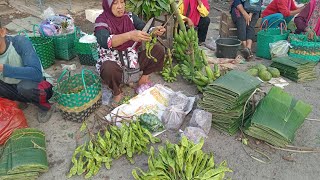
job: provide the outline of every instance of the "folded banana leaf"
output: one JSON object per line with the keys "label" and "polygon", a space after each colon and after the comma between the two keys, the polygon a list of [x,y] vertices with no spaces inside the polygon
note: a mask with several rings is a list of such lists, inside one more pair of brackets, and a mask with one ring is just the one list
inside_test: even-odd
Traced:
{"label": "folded banana leaf", "polygon": [[305,82],[315,80],[317,79],[317,74],[315,68],[317,64],[316,62],[303,60],[290,57],[282,57],[280,58],[274,58],[271,67],[275,67],[276,68],[280,71],[281,75],[296,82]]}
{"label": "folded banana leaf", "polygon": [[265,97],[260,101],[258,106],[250,121],[245,127],[245,133],[256,138],[263,140],[277,146],[283,147],[291,143],[294,139],[295,133],[301,125],[312,110],[311,106],[299,100],[297,100],[292,96],[285,92],[281,88],[273,87]]}
{"label": "folded banana leaf", "polygon": [[10,137],[6,144],[5,148],[0,160],[0,180],[5,179],[36,179],[41,172],[46,172],[48,169],[48,163],[46,153],[45,138],[45,134],[38,130],[30,128],[26,128],[24,129],[18,129],[13,132]]}

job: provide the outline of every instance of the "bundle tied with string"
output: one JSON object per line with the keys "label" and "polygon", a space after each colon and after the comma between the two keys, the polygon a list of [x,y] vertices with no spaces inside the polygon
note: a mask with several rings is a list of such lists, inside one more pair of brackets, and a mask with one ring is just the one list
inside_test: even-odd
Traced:
{"label": "bundle tied with string", "polygon": [[[283,20],[278,20],[274,22],[268,26],[268,22],[266,19],[262,24],[260,28],[261,30],[258,32],[257,37],[257,50],[256,55],[259,57],[267,59],[271,59],[270,49],[269,44],[272,43],[282,40],[287,40],[288,37],[290,32],[287,28],[286,22]],[[267,28],[269,27],[276,23],[280,21],[282,21],[280,24],[280,28]],[[264,30],[263,27],[266,26],[266,27]]]}
{"label": "bundle tied with string", "polygon": [[212,83],[207,86],[204,90],[203,94],[203,98],[198,102],[198,107],[212,114],[212,126],[217,129],[232,135],[236,133],[248,117],[250,117],[254,111],[252,103],[249,103],[249,100],[259,87],[261,83],[258,79],[244,72],[235,70],[229,72]]}
{"label": "bundle tied with string", "polygon": [[[99,107],[102,103],[102,92],[101,81],[100,77],[89,70],[83,69],[80,74],[76,74],[72,76],[71,75],[70,71],[66,70],[62,73],[58,80],[57,85],[53,88],[54,92],[53,100],[57,102],[57,107],[61,110],[63,118],[67,120],[78,122],[82,122]],[[62,81],[61,80],[67,73],[68,71],[69,77]]]}
{"label": "bundle tied with string", "polygon": [[9,139],[6,143],[0,160],[0,179],[36,179],[40,173],[47,172],[49,168],[47,159],[45,139],[45,134],[41,131],[31,128],[16,129],[11,135]]}

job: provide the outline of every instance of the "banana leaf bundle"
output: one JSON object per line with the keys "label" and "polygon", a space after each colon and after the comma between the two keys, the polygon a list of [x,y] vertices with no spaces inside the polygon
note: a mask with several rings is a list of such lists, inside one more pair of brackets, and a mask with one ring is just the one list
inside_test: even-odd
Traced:
{"label": "banana leaf bundle", "polygon": [[[251,76],[244,72],[236,70],[233,70],[226,74],[207,86],[204,90],[203,99],[198,102],[198,106],[203,109],[211,113],[212,113],[213,122],[213,126],[219,130],[224,131],[230,134],[230,135],[234,135],[245,120],[253,113],[253,109],[250,104],[245,108],[244,107],[251,94],[259,87],[261,83],[258,79]],[[245,109],[245,113],[243,118],[244,109]]]}
{"label": "banana leaf bundle", "polygon": [[48,171],[48,163],[46,154],[45,135],[44,133],[36,129],[28,128],[23,129],[18,129],[13,132],[7,142],[3,152],[1,156],[0,163],[0,180],[5,179],[36,179],[40,173]]}
{"label": "banana leaf bundle", "polygon": [[282,76],[286,77],[291,80],[297,82],[305,82],[315,80],[317,79],[317,74],[315,68],[317,64],[316,62],[312,61],[308,61],[300,59],[298,59],[290,57],[278,57],[280,58],[276,58],[272,59],[273,63],[272,62],[271,67],[273,67],[277,68],[280,72]]}
{"label": "banana leaf bundle", "polygon": [[259,103],[257,108],[255,112],[250,120],[246,122],[244,132],[248,135],[267,142],[273,145],[280,147],[284,147],[289,144],[293,142],[295,134],[297,130],[301,125],[312,110],[311,106],[299,100],[297,100],[292,96],[285,92],[281,88],[273,87],[269,92]]}

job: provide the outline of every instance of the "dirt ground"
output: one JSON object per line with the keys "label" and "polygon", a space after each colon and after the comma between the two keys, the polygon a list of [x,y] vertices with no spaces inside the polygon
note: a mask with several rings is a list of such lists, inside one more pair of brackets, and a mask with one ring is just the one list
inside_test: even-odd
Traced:
{"label": "dirt ground", "polygon": [[[250,158],[249,153],[260,158],[257,153],[247,148],[248,153],[244,150],[242,143],[237,140],[240,134],[231,137],[212,128],[206,141],[204,147],[205,152],[214,152],[216,164],[226,160],[233,172],[227,175],[233,179],[250,180],[268,180],[272,179],[279,180],[310,180],[319,179],[320,175],[320,157],[319,153],[303,153],[287,152],[273,149],[252,139],[253,144],[259,143],[258,148],[263,148],[263,152],[269,156],[271,160],[267,163],[262,163]],[[81,124],[63,120],[59,112],[55,112],[50,120],[45,123],[39,123],[36,119],[37,107],[30,105],[24,112],[30,127],[37,128],[46,132],[47,152],[50,168],[48,172],[41,175],[39,180],[61,180],[65,179],[71,164],[71,157],[78,142],[76,139]],[[313,106],[313,111],[308,118],[319,119],[320,115],[320,104],[319,100],[320,84],[320,79],[312,82],[298,84],[288,80],[291,84],[284,89],[297,98],[306,102]],[[131,170],[136,167],[147,168],[147,155],[139,155],[134,158],[136,162],[133,166],[124,158],[113,161],[112,169],[108,170],[101,168],[99,174],[91,179],[104,180],[125,180],[132,179]],[[307,120],[296,133],[296,137],[293,145],[298,146],[320,148],[320,122]],[[153,82],[167,85],[176,91],[181,91],[190,96],[196,96],[198,93],[194,85],[190,84],[180,77],[177,82],[170,84],[166,84],[159,75],[155,74],[151,78]],[[210,14],[211,22],[208,37],[208,42],[210,42],[210,37],[218,38],[218,25],[220,13],[216,8],[212,8]],[[76,63],[79,71],[81,66],[77,58],[69,62],[61,61],[57,61],[55,65],[45,71],[56,79],[61,75],[61,63],[69,64]],[[84,14],[75,17],[76,25],[81,27],[82,30],[89,33],[93,31],[93,26],[90,22],[85,20]],[[174,142],[179,142],[179,132],[166,132],[159,136],[163,141],[168,140]],[[258,59],[252,62],[238,65],[237,69],[244,70],[249,66],[258,63],[270,64],[270,61]],[[9,23],[10,19],[24,17],[25,13],[12,13],[4,18],[3,24]],[[212,3],[212,6],[227,9],[227,3],[222,4]],[[181,130],[185,127],[191,117],[192,111],[187,117]],[[264,84],[262,89],[267,91],[272,86],[268,84]],[[85,179],[81,176],[75,176],[70,179]],[[132,94],[133,90],[129,88],[126,89]],[[318,74],[320,70],[320,64],[317,67]],[[90,116],[89,121],[93,121],[93,116]],[[94,70],[93,66],[85,68]]]}

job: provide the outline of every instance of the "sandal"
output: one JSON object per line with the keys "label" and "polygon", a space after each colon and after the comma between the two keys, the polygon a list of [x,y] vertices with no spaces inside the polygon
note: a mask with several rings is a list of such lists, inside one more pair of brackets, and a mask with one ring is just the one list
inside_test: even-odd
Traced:
{"label": "sandal", "polygon": [[146,90],[154,86],[155,85],[151,82],[149,82],[144,84],[143,84],[139,86],[135,89],[135,93],[138,94],[140,94]]}
{"label": "sandal", "polygon": [[249,56],[248,56],[247,60],[250,61],[252,60],[254,55],[253,54],[252,50],[248,48],[249,52]]}
{"label": "sandal", "polygon": [[246,59],[248,59],[249,55],[250,57],[250,52],[249,48],[245,48],[239,51],[243,54],[241,55]]}

